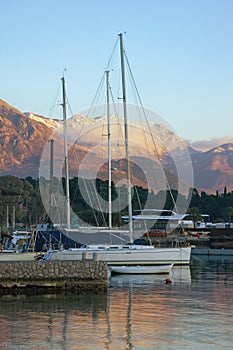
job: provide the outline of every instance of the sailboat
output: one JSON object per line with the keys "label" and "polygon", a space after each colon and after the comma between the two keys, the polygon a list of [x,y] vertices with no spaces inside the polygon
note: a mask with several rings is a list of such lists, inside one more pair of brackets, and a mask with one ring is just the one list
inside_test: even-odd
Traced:
{"label": "sailboat", "polygon": [[[170,264],[187,265],[190,263],[191,249],[190,247],[177,247],[157,248],[151,245],[138,245],[134,244],[133,234],[132,215],[131,189],[130,185],[127,186],[128,207],[129,229],[129,244],[100,244],[84,245],[78,248],[71,248],[67,250],[50,251],[45,255],[44,259],[55,260],[76,260],[91,259],[105,261],[109,265],[145,266],[164,265]],[[120,46],[121,74],[122,85],[124,121],[125,139],[125,155],[127,166],[127,176],[128,184],[130,183],[130,166],[129,159],[128,136],[128,125],[127,114],[126,93],[125,72],[124,57],[124,53],[122,33],[119,34]],[[63,90],[63,107],[64,131],[66,134],[65,85],[64,77],[62,78]],[[65,146],[65,155],[66,179],[68,179],[68,169],[67,146]],[[69,196],[68,187],[66,190],[66,199],[67,209],[69,210]],[[67,229],[71,228],[70,227],[69,211],[67,212]],[[64,142],[68,139],[64,133]],[[111,208],[109,208],[109,213],[111,213]],[[111,229],[111,219],[109,223]]]}

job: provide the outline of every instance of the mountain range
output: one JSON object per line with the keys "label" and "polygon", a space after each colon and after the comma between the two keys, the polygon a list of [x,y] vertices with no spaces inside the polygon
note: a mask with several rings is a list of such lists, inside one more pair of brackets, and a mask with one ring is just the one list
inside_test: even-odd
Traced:
{"label": "mountain range", "polygon": [[[194,178],[193,187],[208,192],[223,191],[226,186],[228,191],[233,189],[233,143],[223,144],[204,152],[192,148],[176,136],[174,132],[159,124],[151,124],[150,132],[143,127],[134,124],[129,130],[131,140],[130,151],[133,183],[143,187],[151,187],[157,190],[165,186],[164,181],[157,176],[157,188],[148,185],[148,179],[152,179],[153,174],[165,172],[171,187],[176,187],[179,164],[184,164],[190,160]],[[49,139],[54,139],[54,168],[63,171],[63,163],[61,159],[63,148],[62,122],[57,119],[51,119],[31,113],[24,113],[0,99],[0,155],[1,167],[0,176],[11,175],[22,178],[29,176],[37,178],[41,175],[49,176]],[[75,115],[69,123],[67,128],[70,133],[69,162],[70,176],[75,176],[77,168],[82,168],[82,174],[86,174],[94,171],[101,179],[107,179],[107,163],[106,154],[107,136],[106,117],[91,118],[83,115]],[[113,125],[111,133],[113,141],[112,148],[112,155],[113,181],[117,183],[126,175],[126,163],[124,159],[124,149],[119,134],[123,132],[123,123],[112,116]],[[150,137],[152,132],[156,137],[156,146]],[[150,141],[145,141],[147,136]]]}

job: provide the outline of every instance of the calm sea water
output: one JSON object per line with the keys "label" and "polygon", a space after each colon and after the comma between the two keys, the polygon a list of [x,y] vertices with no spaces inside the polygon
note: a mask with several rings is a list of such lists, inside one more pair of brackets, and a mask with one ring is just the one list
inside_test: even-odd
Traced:
{"label": "calm sea water", "polygon": [[172,284],[164,284],[164,276],[122,276],[111,278],[108,293],[98,294],[72,295],[20,296],[8,296],[0,297],[0,329],[1,335],[0,350],[66,350],[133,349],[137,350],[158,349],[217,349],[233,349],[233,260],[216,259],[212,260],[199,258],[192,261],[190,268],[175,268],[171,278]]}

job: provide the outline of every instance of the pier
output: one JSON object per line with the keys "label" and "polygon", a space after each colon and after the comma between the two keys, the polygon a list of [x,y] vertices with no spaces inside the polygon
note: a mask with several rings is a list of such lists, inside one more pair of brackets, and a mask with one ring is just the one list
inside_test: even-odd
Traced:
{"label": "pier", "polygon": [[102,261],[85,260],[81,261],[0,261],[0,294],[37,294],[63,292],[72,292],[95,291],[97,292],[107,290],[108,278],[108,270],[107,263]]}

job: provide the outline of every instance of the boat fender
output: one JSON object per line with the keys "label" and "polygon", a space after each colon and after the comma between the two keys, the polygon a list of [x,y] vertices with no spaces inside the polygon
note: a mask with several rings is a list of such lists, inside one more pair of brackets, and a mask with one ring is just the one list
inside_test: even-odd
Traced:
{"label": "boat fender", "polygon": [[171,284],[172,283],[171,279],[167,278],[164,280],[165,285],[166,284]]}

